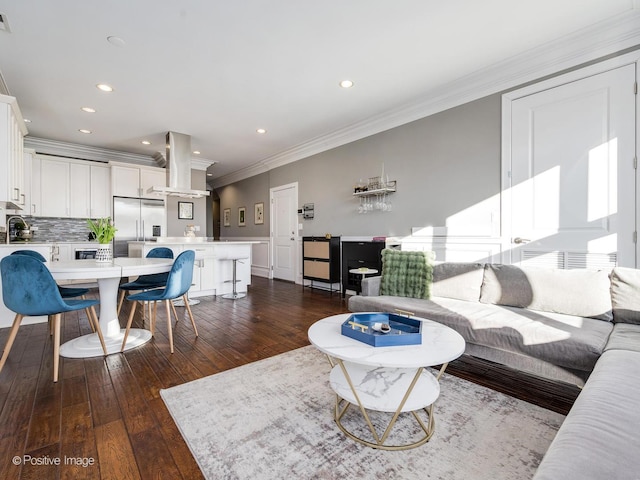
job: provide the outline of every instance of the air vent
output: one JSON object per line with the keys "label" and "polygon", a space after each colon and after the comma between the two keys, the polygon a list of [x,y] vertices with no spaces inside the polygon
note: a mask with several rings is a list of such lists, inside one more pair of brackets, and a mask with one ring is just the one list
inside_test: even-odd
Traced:
{"label": "air vent", "polygon": [[2,30],[10,33],[11,31],[9,25],[8,20],[5,14],[0,13],[0,30]]}
{"label": "air vent", "polygon": [[580,252],[556,251],[538,251],[526,250],[522,252],[522,265],[565,269],[613,269],[617,264],[617,253],[612,253],[605,254]]}

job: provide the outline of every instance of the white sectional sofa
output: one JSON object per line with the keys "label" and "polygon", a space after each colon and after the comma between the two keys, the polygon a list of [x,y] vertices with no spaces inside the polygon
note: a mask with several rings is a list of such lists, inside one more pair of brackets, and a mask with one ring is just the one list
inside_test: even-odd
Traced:
{"label": "white sectional sofa", "polygon": [[575,478],[586,479],[640,479],[640,409],[636,407],[640,400],[640,270],[617,267],[611,271],[575,270],[558,270],[475,263],[442,263],[434,266],[430,299],[380,295],[381,276],[363,280],[362,295],[349,297],[349,309],[354,312],[402,310],[443,323],[459,332],[468,344],[465,353],[551,379],[574,383],[584,387],[538,469],[534,480]]}

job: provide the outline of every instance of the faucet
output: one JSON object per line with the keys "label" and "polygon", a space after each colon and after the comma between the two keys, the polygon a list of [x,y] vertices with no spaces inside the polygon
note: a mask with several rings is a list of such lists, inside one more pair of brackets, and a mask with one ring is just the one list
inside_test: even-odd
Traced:
{"label": "faucet", "polygon": [[16,219],[20,219],[24,225],[25,225],[28,230],[29,226],[22,216],[18,215],[13,215],[8,218],[6,222],[6,244],[10,244],[10,226],[11,220]]}

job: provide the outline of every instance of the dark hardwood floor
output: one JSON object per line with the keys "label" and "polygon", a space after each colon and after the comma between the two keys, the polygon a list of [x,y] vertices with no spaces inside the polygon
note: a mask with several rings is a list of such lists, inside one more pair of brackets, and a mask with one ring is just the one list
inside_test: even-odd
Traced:
{"label": "dark hardwood floor", "polygon": [[[206,296],[193,309],[200,335],[196,340],[184,308],[177,309],[182,318],[174,328],[175,354],[169,354],[164,309],[160,308],[155,338],[145,345],[125,353],[90,359],[60,359],[60,382],[52,383],[52,344],[46,324],[22,326],[5,367],[0,375],[0,479],[149,479],[154,478],[191,479],[203,477],[159,395],[160,390],[307,345],[307,330],[312,323],[326,316],[347,311],[347,304],[340,296],[283,282],[254,277],[248,297],[235,301]],[[450,365],[446,371],[565,414],[579,391],[576,387],[548,382],[468,357],[464,357]],[[63,325],[63,341],[90,331],[84,312],[66,314]],[[1,329],[0,346],[6,342],[9,329]],[[142,317],[137,314],[134,326],[142,327]]]}

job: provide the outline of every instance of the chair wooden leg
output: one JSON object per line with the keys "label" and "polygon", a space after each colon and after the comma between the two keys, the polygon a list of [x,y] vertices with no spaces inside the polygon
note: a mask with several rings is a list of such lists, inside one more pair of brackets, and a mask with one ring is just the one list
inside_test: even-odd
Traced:
{"label": "chair wooden leg", "polygon": [[54,330],[54,345],[53,356],[54,354],[53,363],[53,381],[58,382],[59,364],[60,336],[60,328],[61,318],[62,314],[57,314],[53,316]]}
{"label": "chair wooden leg", "polygon": [[48,322],[49,332],[50,336],[53,336],[53,320],[51,315],[49,315],[48,318]]}
{"label": "chair wooden leg", "polygon": [[149,303],[149,307],[150,311],[149,312],[150,322],[149,320],[150,327],[150,331],[153,338],[155,331],[155,325],[157,313],[157,303],[158,302],[154,301]]}
{"label": "chair wooden leg", "polygon": [[175,304],[174,306],[173,301],[171,301],[169,302],[174,315],[176,319],[176,325],[179,320],[176,309],[175,308]]}
{"label": "chair wooden leg", "polygon": [[121,290],[120,293],[117,309],[117,315],[119,316],[123,303],[125,296],[126,293],[125,290]]}
{"label": "chair wooden leg", "polygon": [[133,302],[132,305],[131,310],[126,327],[121,348],[121,352],[123,352],[125,347],[129,332],[135,312],[137,304],[137,302]]}
{"label": "chair wooden leg", "polygon": [[191,321],[196,337],[198,337],[198,333],[197,329],[192,312],[190,308],[188,297],[186,293],[183,296],[184,303]]}
{"label": "chair wooden leg", "polygon": [[20,314],[16,314],[6,343],[2,357],[0,360],[0,371],[1,371],[6,361],[8,356],[11,349],[21,322],[24,316]]}
{"label": "chair wooden leg", "polygon": [[[93,320],[92,322],[91,313],[88,307],[87,309],[86,307],[85,311],[88,318],[90,327],[93,333],[95,333],[95,326]],[[83,295],[82,294],[81,299],[85,300],[87,296]],[[94,316],[95,319],[97,319],[97,316]],[[95,309],[94,312],[95,314]]]}
{"label": "chair wooden leg", "polygon": [[166,309],[167,315],[167,325],[168,335],[170,346],[170,351],[173,355],[174,351],[173,338],[171,322],[170,304],[170,300],[165,300]]}
{"label": "chair wooden leg", "polygon": [[92,321],[90,318],[90,324],[92,324],[93,331],[97,333],[105,356],[108,355],[102,331],[100,327],[99,322],[95,308],[91,305],[90,309],[92,316]]}

